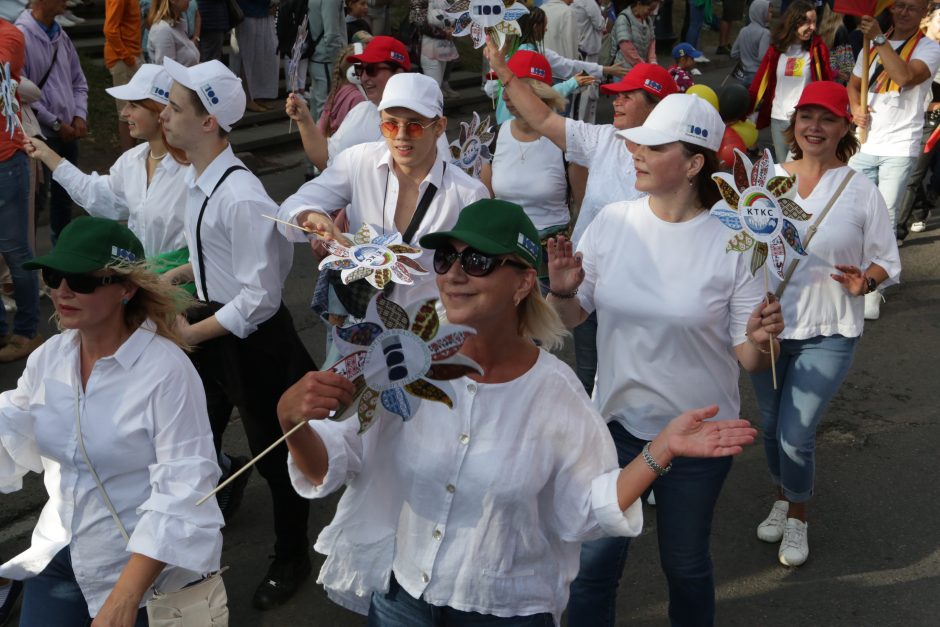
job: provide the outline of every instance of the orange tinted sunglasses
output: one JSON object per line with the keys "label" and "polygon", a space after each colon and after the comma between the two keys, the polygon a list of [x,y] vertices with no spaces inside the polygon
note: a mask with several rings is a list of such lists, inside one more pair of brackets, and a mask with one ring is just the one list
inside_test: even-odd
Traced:
{"label": "orange tinted sunglasses", "polygon": [[389,138],[395,138],[398,134],[400,128],[404,126],[406,139],[418,139],[422,137],[425,130],[434,124],[438,118],[437,118],[424,125],[416,121],[400,122],[391,120],[380,122],[380,130],[384,137]]}

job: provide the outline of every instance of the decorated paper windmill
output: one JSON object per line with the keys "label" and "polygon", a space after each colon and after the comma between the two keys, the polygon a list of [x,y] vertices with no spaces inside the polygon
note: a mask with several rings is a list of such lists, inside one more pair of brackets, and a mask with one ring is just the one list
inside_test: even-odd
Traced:
{"label": "decorated paper windmill", "polygon": [[717,173],[711,176],[718,186],[723,198],[712,207],[711,214],[718,218],[723,224],[737,232],[728,243],[726,251],[744,253],[751,250],[750,268],[754,275],[770,259],[775,273],[783,279],[787,245],[798,255],[805,255],[798,231],[791,220],[804,221],[812,218],[792,199],[796,192],[796,176],[775,176],[768,178],[773,164],[768,149],[753,166],[747,156],[736,149],[733,174]]}
{"label": "decorated paper windmill", "polygon": [[436,309],[436,300],[429,300],[417,306],[411,314],[379,293],[370,303],[365,320],[349,327],[333,327],[333,343],[345,357],[329,369],[353,381],[361,395],[357,403],[333,416],[334,420],[346,420],[354,411],[358,412],[361,434],[372,425],[378,405],[408,421],[422,400],[441,402],[452,408],[453,391],[448,381],[475,372],[483,374],[480,367],[472,360],[458,353],[466,338],[474,332],[471,328],[455,325],[441,325]]}
{"label": "decorated paper windmill", "polygon": [[17,82],[12,78],[9,61],[0,66],[0,97],[0,108],[12,140],[17,128],[22,128],[18,113],[20,109],[20,105],[16,99]]}
{"label": "decorated paper windmill", "polygon": [[479,178],[480,171],[484,160],[488,161],[492,159],[489,147],[495,136],[490,125],[490,119],[488,115],[481,123],[478,113],[474,112],[470,122],[460,122],[461,128],[459,138],[450,144],[450,149],[452,158],[451,163],[462,169],[474,178]]}
{"label": "decorated paper windmill", "polygon": [[320,262],[319,269],[339,270],[342,282],[347,284],[360,279],[365,279],[379,290],[392,282],[409,285],[414,283],[414,275],[428,274],[426,270],[415,260],[421,256],[422,250],[403,244],[400,232],[378,235],[370,225],[363,223],[362,227],[354,234],[345,234],[353,245],[347,247],[334,240],[323,240],[323,244],[331,254]]}
{"label": "decorated paper windmill", "polygon": [[[306,46],[308,34],[308,16],[305,14],[298,28],[294,44],[293,44],[287,70],[287,89],[290,94],[303,91],[305,81],[301,74],[301,61]],[[291,132],[293,119],[289,119],[289,133]]]}
{"label": "decorated paper windmill", "polygon": [[480,48],[485,44],[486,36],[486,29],[492,28],[504,34],[519,33],[518,26],[514,24],[517,19],[530,11],[521,2],[514,2],[509,7],[505,6],[502,0],[456,0],[445,14],[449,20],[453,22],[454,28],[453,37],[470,35],[475,48]]}

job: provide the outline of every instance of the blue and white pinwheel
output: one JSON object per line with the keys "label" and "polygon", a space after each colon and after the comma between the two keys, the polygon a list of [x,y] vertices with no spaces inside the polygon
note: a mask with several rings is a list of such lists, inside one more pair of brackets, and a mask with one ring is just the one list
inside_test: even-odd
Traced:
{"label": "blue and white pinwheel", "polygon": [[519,29],[515,23],[521,16],[530,13],[525,5],[519,2],[514,2],[509,7],[505,6],[502,0],[455,0],[446,13],[449,22],[453,23],[454,28],[453,37],[469,35],[473,42],[474,48],[480,48],[486,43],[486,28],[493,28],[505,34],[518,33]]}
{"label": "blue and white pinwheel", "polygon": [[495,137],[488,115],[481,123],[478,113],[474,112],[470,122],[461,122],[459,138],[453,141],[449,146],[451,154],[451,163],[460,168],[474,178],[479,178],[483,162],[491,160],[490,145]]}
{"label": "blue and white pinwheel", "polygon": [[342,282],[348,284],[356,280],[365,279],[377,289],[382,289],[391,282],[408,285],[414,284],[414,275],[423,275],[429,273],[415,260],[421,256],[422,250],[402,243],[402,235],[397,232],[380,235],[368,224],[364,223],[355,234],[343,234],[352,242],[352,246],[345,246],[334,239],[325,239],[321,241],[330,254],[320,262],[318,269],[339,270]]}

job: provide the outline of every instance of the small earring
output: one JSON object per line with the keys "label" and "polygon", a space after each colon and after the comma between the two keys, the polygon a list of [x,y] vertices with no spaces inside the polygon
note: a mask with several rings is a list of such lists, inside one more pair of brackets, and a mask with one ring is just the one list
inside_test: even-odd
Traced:
{"label": "small earring", "polygon": [[125,298],[122,298],[121,303],[125,306],[129,303],[129,299]]}
{"label": "small earring", "polygon": [[691,189],[694,185],[694,177],[688,179],[688,184]]}
{"label": "small earring", "polygon": [[519,298],[514,298],[514,306],[517,307],[518,307],[521,301],[521,299]]}

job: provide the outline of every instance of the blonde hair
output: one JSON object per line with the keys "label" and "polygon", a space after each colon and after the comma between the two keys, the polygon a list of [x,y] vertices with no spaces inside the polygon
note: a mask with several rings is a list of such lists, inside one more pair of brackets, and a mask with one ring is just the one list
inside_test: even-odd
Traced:
{"label": "blonde hair", "polygon": [[839,27],[843,22],[843,14],[835,12],[826,5],[823,5],[825,11],[824,15],[821,19],[816,33],[821,37],[827,48],[831,50],[833,46],[836,33]]}
{"label": "blonde hair", "polygon": [[170,0],[156,0],[151,6],[146,19],[147,25],[151,27],[159,22],[164,20],[172,24],[178,22],[181,16],[173,7]]}
{"label": "blonde hair", "polygon": [[560,94],[547,84],[536,79],[530,78],[521,79],[528,84],[536,95],[551,108],[556,111],[563,111],[566,106],[566,98]]}
{"label": "blonde hair", "polygon": [[[517,330],[520,335],[536,342],[542,347],[549,351],[560,349],[569,333],[555,310],[545,299],[541,292],[538,280],[536,278],[530,291],[520,302],[517,306],[518,322]],[[517,255],[512,255],[512,259],[528,266],[528,262]]]}

